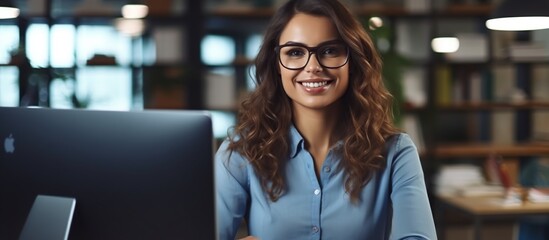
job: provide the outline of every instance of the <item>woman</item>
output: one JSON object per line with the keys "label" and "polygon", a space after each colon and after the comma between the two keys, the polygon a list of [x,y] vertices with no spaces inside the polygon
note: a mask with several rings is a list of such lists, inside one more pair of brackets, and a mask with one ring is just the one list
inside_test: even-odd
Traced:
{"label": "woman", "polygon": [[415,146],[407,135],[399,132],[392,124],[391,111],[391,96],[384,87],[381,76],[381,61],[369,36],[343,5],[333,0],[291,0],[277,11],[266,31],[263,44],[255,61],[257,88],[242,103],[237,124],[230,136],[220,147],[216,156],[216,177],[219,239],[233,239],[241,222],[246,219],[250,235],[262,239],[435,239],[436,235],[420,162]]}

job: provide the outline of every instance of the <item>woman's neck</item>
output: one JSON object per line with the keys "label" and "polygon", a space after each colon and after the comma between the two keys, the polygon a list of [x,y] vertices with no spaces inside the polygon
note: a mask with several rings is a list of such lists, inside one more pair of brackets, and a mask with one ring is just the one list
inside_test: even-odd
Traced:
{"label": "woman's neck", "polygon": [[341,130],[341,112],[339,107],[333,107],[327,110],[326,109],[320,110],[316,110],[304,108],[299,108],[299,106],[293,106],[293,119],[295,126],[303,137],[306,143],[306,147],[310,150],[315,151],[321,151],[319,150],[327,151],[338,139],[341,135],[340,128]]}

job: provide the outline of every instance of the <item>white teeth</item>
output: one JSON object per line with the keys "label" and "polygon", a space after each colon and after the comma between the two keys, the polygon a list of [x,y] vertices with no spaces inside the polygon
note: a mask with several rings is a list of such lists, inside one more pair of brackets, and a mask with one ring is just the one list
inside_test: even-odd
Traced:
{"label": "white teeth", "polygon": [[316,88],[321,87],[327,85],[328,81],[323,81],[321,82],[302,82],[301,84],[306,87],[311,88]]}

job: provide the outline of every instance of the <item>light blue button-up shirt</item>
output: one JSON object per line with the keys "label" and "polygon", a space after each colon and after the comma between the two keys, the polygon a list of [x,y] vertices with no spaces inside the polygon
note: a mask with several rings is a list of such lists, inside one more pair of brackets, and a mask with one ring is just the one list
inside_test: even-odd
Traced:
{"label": "light blue button-up shirt", "polygon": [[304,140],[297,130],[291,127],[291,151],[290,158],[285,167],[286,187],[284,194],[275,202],[270,201],[269,197],[261,188],[260,180],[247,160],[238,153],[227,151],[227,139],[219,148],[215,158],[215,168],[219,240],[233,239],[242,220],[247,217],[249,234],[264,240],[311,239],[343,239],[347,240],[362,239],[436,239],[435,228],[427,194],[421,165],[416,148],[407,134],[400,134],[392,138],[388,143],[387,168],[378,171],[362,190],[361,199],[358,203],[352,203],[344,187],[345,173],[338,165],[340,157],[332,151],[328,153],[317,179],[313,159],[310,154],[304,147]]}

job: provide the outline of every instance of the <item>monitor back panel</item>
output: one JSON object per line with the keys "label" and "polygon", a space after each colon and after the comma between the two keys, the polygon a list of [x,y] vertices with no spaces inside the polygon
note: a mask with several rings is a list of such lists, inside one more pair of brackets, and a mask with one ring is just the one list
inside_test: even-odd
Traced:
{"label": "monitor back panel", "polygon": [[202,112],[180,111],[154,111],[128,112],[9,108],[0,108],[0,137],[3,145],[0,149],[0,239],[17,239],[36,196],[47,195],[76,198],[76,206],[69,239],[215,239],[215,225],[212,134],[210,118]]}

